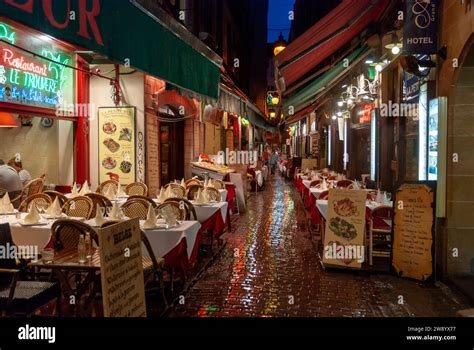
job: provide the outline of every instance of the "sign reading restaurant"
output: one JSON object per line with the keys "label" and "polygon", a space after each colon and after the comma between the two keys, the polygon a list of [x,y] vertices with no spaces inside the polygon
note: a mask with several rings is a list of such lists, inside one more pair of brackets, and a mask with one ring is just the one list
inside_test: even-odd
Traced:
{"label": "sign reading restaurant", "polygon": [[405,55],[420,54],[435,54],[438,50],[438,25],[440,6],[440,0],[406,0],[406,13],[405,18],[403,51]]}

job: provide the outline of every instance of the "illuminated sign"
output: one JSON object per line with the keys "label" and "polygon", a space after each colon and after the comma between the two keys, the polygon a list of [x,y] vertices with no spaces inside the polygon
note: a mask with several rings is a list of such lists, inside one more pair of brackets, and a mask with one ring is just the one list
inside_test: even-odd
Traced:
{"label": "illuminated sign", "polygon": [[353,126],[368,124],[371,122],[371,116],[373,108],[372,104],[366,103],[368,104],[364,104],[356,106],[353,112],[352,121]]}
{"label": "illuminated sign", "polygon": [[[0,71],[0,102],[4,102],[42,108],[55,109],[59,106],[74,102],[74,69],[67,67],[75,64],[73,56],[50,41],[35,36],[0,21]],[[36,54],[34,55],[8,44],[14,44]]]}

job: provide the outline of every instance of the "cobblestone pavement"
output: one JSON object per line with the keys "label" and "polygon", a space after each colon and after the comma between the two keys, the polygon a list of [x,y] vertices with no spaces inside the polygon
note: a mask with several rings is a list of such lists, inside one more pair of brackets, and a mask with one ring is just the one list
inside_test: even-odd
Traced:
{"label": "cobblestone pavement", "polygon": [[176,317],[198,316],[203,317],[272,317],[276,316],[315,317],[335,317],[352,316],[361,317],[384,316],[454,316],[457,310],[468,308],[466,301],[443,284],[427,286],[386,274],[374,274],[346,271],[324,271],[309,233],[301,199],[296,190],[283,179],[277,177],[267,183],[265,191],[250,196],[248,214],[242,216],[234,225],[233,232],[226,236],[227,244],[220,255],[185,295],[184,303],[176,305],[169,315]]}

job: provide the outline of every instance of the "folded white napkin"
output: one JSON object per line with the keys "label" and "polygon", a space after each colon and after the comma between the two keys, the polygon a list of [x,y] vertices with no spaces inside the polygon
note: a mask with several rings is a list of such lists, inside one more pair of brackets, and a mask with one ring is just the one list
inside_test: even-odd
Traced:
{"label": "folded white napkin", "polygon": [[184,187],[186,187],[186,184],[184,178],[181,180],[181,184],[180,185]]}
{"label": "folded white napkin", "polygon": [[11,202],[8,192],[7,192],[2,199],[2,200],[0,203],[0,213],[3,214],[9,214],[14,213],[15,210],[13,205]]}
{"label": "folded white napkin", "polygon": [[203,191],[200,189],[199,189],[197,194],[196,201],[197,204],[205,204],[209,202],[208,197],[205,191]]}
{"label": "folded white napkin", "polygon": [[87,194],[91,192],[89,186],[88,181],[86,180],[81,189],[79,193],[80,196],[85,196]]}
{"label": "folded white napkin", "polygon": [[159,203],[163,203],[165,202],[167,198],[166,197],[166,192],[163,187],[161,187],[160,191],[157,197]]}
{"label": "folded white napkin", "polygon": [[175,197],[174,196],[173,192],[171,188],[171,186],[168,186],[165,192],[165,195],[166,199],[171,198]]}
{"label": "folded white napkin", "polygon": [[387,194],[385,191],[383,194],[383,205],[386,205],[387,206],[391,204],[387,196]]}
{"label": "folded white napkin", "polygon": [[75,181],[72,187],[71,198],[74,198],[79,196],[79,194],[77,190],[77,185]]}
{"label": "folded white napkin", "polygon": [[353,189],[354,187],[354,190],[360,190],[360,187],[358,182],[356,180],[354,183]]}
{"label": "folded white napkin", "polygon": [[382,204],[383,202],[383,196],[379,188],[377,191],[376,202]]}
{"label": "folded white napkin", "polygon": [[328,190],[328,186],[326,180],[327,179],[323,179],[323,181],[321,185],[321,189],[324,191],[327,191]]}
{"label": "folded white napkin", "polygon": [[167,225],[171,226],[175,226],[177,222],[177,219],[173,211],[170,206],[165,206],[165,207],[161,209],[161,213],[166,222]]}
{"label": "folded white napkin", "polygon": [[101,211],[99,206],[97,206],[96,213],[96,215],[94,219],[95,224],[97,227],[101,227],[105,222],[107,220],[105,220],[103,215]]}
{"label": "folded white napkin", "polygon": [[[119,183],[118,188],[116,195],[117,197],[122,198],[127,196],[123,189],[121,185]],[[110,187],[112,187],[111,185]]]}
{"label": "folded white napkin", "polygon": [[56,218],[61,216],[62,212],[61,206],[60,206],[58,197],[56,197],[52,204],[49,207],[46,212],[49,216],[54,217]]}
{"label": "folded white napkin", "polygon": [[104,195],[110,200],[112,200],[116,198],[116,193],[112,185],[108,185],[110,186],[107,186],[106,191]]}
{"label": "folded white napkin", "polygon": [[157,217],[154,209],[152,205],[150,205],[148,211],[147,215],[147,219],[145,222],[143,227],[146,229],[151,229],[156,227],[157,225]]}
{"label": "folded white napkin", "polygon": [[39,214],[35,205],[32,205],[30,210],[28,214],[25,217],[23,221],[25,225],[31,225],[36,224],[40,222],[41,218]]}
{"label": "folded white napkin", "polygon": [[11,204],[11,201],[8,193],[7,191],[2,199],[2,203],[0,203],[4,206],[7,206]]}
{"label": "folded white napkin", "polygon": [[118,205],[117,203],[114,203],[113,207],[109,215],[110,219],[115,220],[122,220],[124,216],[124,215],[121,209]]}

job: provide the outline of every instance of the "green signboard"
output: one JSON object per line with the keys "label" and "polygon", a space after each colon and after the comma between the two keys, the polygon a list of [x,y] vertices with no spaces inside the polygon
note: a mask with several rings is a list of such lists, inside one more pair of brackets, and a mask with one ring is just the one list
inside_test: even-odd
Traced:
{"label": "green signboard", "polygon": [[[65,106],[74,103],[74,69],[67,67],[75,65],[74,57],[68,52],[59,47],[49,38],[32,35],[24,30],[12,26],[0,20],[0,69],[0,102],[4,102],[34,107],[53,109],[61,109]],[[25,47],[28,51],[20,49]]]}
{"label": "green signboard", "polygon": [[217,99],[220,79],[220,67],[182,40],[152,17],[128,0],[0,0],[0,14],[51,36],[82,48],[102,54],[117,63],[132,67],[169,82],[177,86],[212,98]]}

